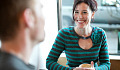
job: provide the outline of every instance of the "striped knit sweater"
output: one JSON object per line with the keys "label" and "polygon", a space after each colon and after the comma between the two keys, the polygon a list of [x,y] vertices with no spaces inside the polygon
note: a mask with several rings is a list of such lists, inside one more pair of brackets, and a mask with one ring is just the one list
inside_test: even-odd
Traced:
{"label": "striped knit sweater", "polygon": [[[108,49],[107,41],[106,36],[104,30],[98,27],[93,27],[92,25],[92,33],[90,37],[92,41],[93,45],[90,49],[86,50],[81,48],[78,43],[78,40],[82,37],[78,35],[77,34],[74,29],[74,27],[65,28],[60,30],[59,31],[59,32],[52,47],[52,49],[51,49],[49,54],[46,60],[46,66],[48,70],[73,70],[73,67],[78,67],[80,64],[85,63],[89,63],[89,65],[91,61],[94,61],[94,66],[96,70],[110,70],[110,63]],[[66,64],[70,67],[66,67],[61,65],[57,63],[57,61],[60,55],[64,50],[66,55],[67,61],[67,63]],[[99,62],[99,66],[98,67],[97,62]]]}

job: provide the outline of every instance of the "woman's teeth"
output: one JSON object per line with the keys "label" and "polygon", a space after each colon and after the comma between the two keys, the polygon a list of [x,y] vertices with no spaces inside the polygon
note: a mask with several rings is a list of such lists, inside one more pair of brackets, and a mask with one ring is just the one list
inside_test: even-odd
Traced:
{"label": "woman's teeth", "polygon": [[85,22],[83,21],[77,21],[80,22]]}
{"label": "woman's teeth", "polygon": [[78,23],[84,23],[86,21],[78,21]]}

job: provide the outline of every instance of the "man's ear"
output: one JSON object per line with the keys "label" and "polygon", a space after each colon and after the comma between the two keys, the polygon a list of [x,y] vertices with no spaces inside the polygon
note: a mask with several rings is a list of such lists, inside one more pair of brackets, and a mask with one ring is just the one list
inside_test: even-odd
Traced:
{"label": "man's ear", "polygon": [[32,27],[34,24],[34,17],[31,9],[25,9],[23,13],[23,18],[25,23],[27,27]]}

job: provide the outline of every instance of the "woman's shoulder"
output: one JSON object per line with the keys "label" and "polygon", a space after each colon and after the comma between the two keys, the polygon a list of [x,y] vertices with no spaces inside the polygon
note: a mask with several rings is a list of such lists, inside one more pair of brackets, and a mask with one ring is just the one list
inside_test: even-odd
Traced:
{"label": "woman's shoulder", "polygon": [[74,27],[72,26],[69,27],[60,29],[59,32],[62,32],[60,31],[65,32],[71,32],[72,31]]}
{"label": "woman's shoulder", "polygon": [[94,32],[105,32],[104,29],[100,28],[101,27],[92,26]]}

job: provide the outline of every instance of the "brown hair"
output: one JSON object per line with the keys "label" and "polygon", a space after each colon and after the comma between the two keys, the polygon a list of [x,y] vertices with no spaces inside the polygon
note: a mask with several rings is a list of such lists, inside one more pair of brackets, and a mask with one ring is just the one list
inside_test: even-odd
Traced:
{"label": "brown hair", "polygon": [[73,16],[73,21],[74,19],[74,11],[77,5],[84,2],[85,3],[89,6],[92,12],[96,12],[97,10],[97,2],[94,0],[74,0],[73,10],[72,14]]}
{"label": "brown hair", "polygon": [[19,28],[19,19],[23,11],[27,8],[32,8],[32,6],[33,0],[2,0],[0,3],[0,17],[1,15],[0,20],[0,39],[3,41],[9,40],[13,38],[14,38],[17,33],[17,31]]}

